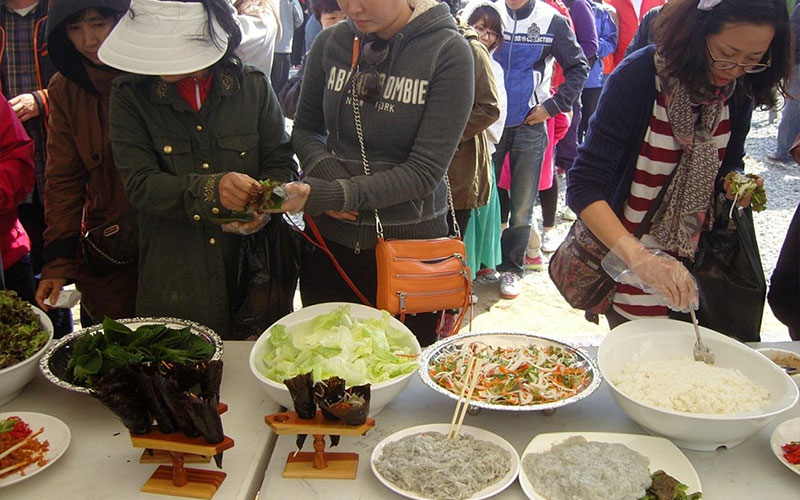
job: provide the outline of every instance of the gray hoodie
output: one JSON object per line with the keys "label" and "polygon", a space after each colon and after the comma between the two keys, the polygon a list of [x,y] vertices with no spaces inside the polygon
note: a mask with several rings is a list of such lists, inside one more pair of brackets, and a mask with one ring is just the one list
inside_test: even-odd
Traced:
{"label": "gray hoodie", "polygon": [[[364,175],[350,96],[353,43],[357,30],[352,22],[342,23],[323,31],[316,39],[308,55],[292,140],[311,191],[305,212],[315,216],[323,236],[351,248],[373,248],[377,240],[372,208],[379,209],[386,237],[403,239],[439,237],[447,234],[446,214],[446,188],[443,179],[460,139],[471,110],[474,93],[473,58],[467,42],[459,33],[447,6],[427,0],[409,1],[416,8],[407,25],[391,39],[388,57],[376,69],[384,77],[383,98],[376,104],[363,102],[361,108],[365,144],[372,175]],[[360,211],[357,222],[340,221],[320,214],[325,210]]]}

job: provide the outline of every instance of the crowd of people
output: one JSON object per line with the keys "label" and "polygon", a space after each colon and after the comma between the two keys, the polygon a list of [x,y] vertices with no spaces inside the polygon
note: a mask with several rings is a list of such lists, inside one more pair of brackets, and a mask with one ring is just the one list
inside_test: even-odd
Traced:
{"label": "crowd of people", "polygon": [[[0,104],[0,242],[4,286],[48,311],[62,335],[72,327],[68,309],[58,308],[63,287],[73,282],[81,294],[81,323],[85,326],[109,317],[156,316],[181,317],[207,325],[226,338],[236,338],[236,316],[248,290],[243,241],[282,216],[266,213],[239,220],[264,180],[282,183],[282,212],[306,215],[306,233],[317,232],[327,251],[304,251],[299,266],[299,290],[304,305],[333,301],[375,301],[378,278],[375,249],[379,239],[464,238],[471,275],[496,280],[504,300],[519,297],[524,272],[544,270],[546,257],[561,245],[554,231],[560,182],[567,182],[567,203],[561,216],[581,221],[639,281],[619,283],[605,315],[610,326],[641,317],[666,317],[698,307],[697,287],[685,263],[693,258],[701,232],[713,224],[714,200],[724,194],[746,208],[750,196],[735,196],[724,174],[744,170],[745,143],[754,107],[777,109],[785,102],[774,160],[785,161],[798,153],[791,145],[800,132],[798,8],[778,0],[291,0],[0,0],[0,89],[5,97]],[[424,346],[448,333],[448,311],[410,314],[405,320]],[[783,267],[785,289],[800,297],[798,279]],[[796,336],[800,321],[782,318]],[[542,207],[542,221],[533,220],[537,199]],[[287,134],[286,114],[294,119]]]}

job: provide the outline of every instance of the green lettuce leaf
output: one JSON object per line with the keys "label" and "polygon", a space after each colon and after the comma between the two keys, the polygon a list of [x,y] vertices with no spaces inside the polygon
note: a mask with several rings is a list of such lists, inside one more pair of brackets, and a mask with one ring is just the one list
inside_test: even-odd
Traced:
{"label": "green lettuce leaf", "polygon": [[314,380],[321,380],[334,376],[344,378],[349,386],[367,383],[379,383],[413,371],[417,368],[418,362],[408,343],[407,334],[390,326],[390,315],[384,312],[381,318],[360,319],[351,317],[349,306],[344,306],[305,322],[287,327],[277,324],[267,332],[268,338],[265,351],[262,357],[263,365],[261,371],[264,376],[279,383],[300,374],[312,372]]}

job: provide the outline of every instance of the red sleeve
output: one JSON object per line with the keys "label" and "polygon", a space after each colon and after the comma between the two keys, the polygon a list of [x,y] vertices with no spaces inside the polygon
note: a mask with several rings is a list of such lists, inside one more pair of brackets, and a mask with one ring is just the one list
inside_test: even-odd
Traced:
{"label": "red sleeve", "polygon": [[34,172],[33,168],[34,144],[17,118],[5,97],[0,93],[0,213],[8,212],[16,209],[18,205],[33,188],[34,184]]}

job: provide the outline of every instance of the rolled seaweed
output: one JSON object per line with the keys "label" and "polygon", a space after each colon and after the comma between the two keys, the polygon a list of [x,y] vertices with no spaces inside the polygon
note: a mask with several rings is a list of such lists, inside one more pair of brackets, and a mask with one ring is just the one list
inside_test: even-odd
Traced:
{"label": "rolled seaweed", "polygon": [[314,394],[313,372],[308,372],[283,381],[287,387],[291,395],[295,411],[300,419],[313,419],[316,414],[316,406]]}
{"label": "rolled seaweed", "polygon": [[141,393],[133,382],[136,378],[131,366],[123,366],[111,370],[108,374],[99,379],[93,389],[89,393],[98,400],[122,420],[124,426],[135,434],[145,434],[151,430],[153,418]]}
{"label": "rolled seaweed", "polygon": [[344,395],[340,400],[328,405],[327,411],[329,412],[348,425],[361,425],[366,421],[369,411],[371,395],[370,384],[359,385],[345,389]]}
{"label": "rolled seaweed", "polygon": [[208,399],[204,399],[192,393],[184,393],[183,398],[184,406],[194,425],[202,436],[211,444],[221,443],[224,438],[221,420],[218,409],[218,398],[214,396]]}
{"label": "rolled seaweed", "polygon": [[155,377],[158,376],[154,370],[146,366],[136,365],[136,384],[149,411],[155,418],[161,432],[168,434],[178,431],[178,426],[172,413],[162,398],[155,390]]}
{"label": "rolled seaweed", "polygon": [[339,421],[338,417],[329,410],[330,406],[343,398],[345,394],[345,380],[339,377],[332,377],[318,382],[314,386],[314,399],[325,417],[330,420]]}
{"label": "rolled seaweed", "polygon": [[173,415],[180,430],[189,437],[195,437],[199,435],[199,431],[195,426],[191,418],[185,410],[184,396],[178,385],[177,381],[167,377],[165,374],[154,378],[154,386],[157,392],[169,408]]}

